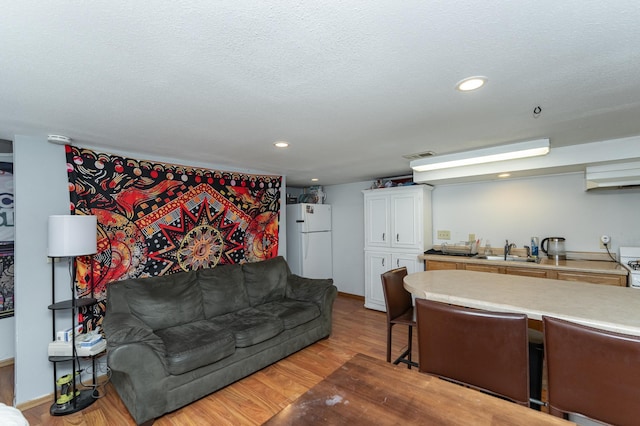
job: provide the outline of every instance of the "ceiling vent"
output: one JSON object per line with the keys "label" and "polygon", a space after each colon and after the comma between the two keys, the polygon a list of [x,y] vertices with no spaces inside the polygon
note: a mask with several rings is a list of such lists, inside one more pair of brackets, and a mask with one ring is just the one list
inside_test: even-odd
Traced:
{"label": "ceiling vent", "polygon": [[617,189],[640,188],[640,161],[636,162],[620,163],[586,167],[586,190],[607,189]]}
{"label": "ceiling vent", "polygon": [[424,151],[426,152],[411,154],[403,155],[402,157],[406,159],[411,161],[420,159],[433,156],[435,155],[435,151]]}

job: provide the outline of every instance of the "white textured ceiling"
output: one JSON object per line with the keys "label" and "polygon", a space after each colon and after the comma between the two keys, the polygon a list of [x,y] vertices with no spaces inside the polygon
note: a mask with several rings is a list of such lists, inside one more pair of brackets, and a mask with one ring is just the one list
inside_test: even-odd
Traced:
{"label": "white textured ceiling", "polygon": [[[640,134],[640,3],[636,0],[439,1],[419,0],[312,0],[130,1],[2,0],[0,11],[0,138],[12,139],[15,134],[37,135],[60,134],[72,137],[76,145],[162,157],[285,174],[290,186],[308,186],[313,176],[322,184],[344,183],[410,173],[408,162],[402,155],[432,150],[439,154],[471,148],[548,137],[552,148]],[[486,75],[490,81],[481,91],[463,94],[453,90],[456,81],[471,75]],[[278,139],[291,142],[289,150],[276,150],[271,144]],[[533,107],[541,105],[543,114],[534,119]]]}

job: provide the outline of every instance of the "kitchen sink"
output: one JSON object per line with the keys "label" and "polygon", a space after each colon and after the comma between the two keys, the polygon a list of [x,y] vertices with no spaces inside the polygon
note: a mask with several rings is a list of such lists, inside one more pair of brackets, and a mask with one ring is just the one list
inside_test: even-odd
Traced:
{"label": "kitchen sink", "polygon": [[504,261],[529,262],[537,262],[538,259],[530,257],[525,257],[512,255],[508,255],[505,260],[505,256],[483,255],[478,255],[473,258],[479,259],[497,261]]}

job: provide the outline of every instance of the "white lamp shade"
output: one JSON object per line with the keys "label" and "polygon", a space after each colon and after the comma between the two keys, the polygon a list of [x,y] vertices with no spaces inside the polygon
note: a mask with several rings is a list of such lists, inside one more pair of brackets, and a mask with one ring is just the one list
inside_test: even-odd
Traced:
{"label": "white lamp shade", "polygon": [[66,257],[79,256],[93,254],[97,253],[97,217],[90,215],[55,215],[49,216],[48,225],[48,257]]}

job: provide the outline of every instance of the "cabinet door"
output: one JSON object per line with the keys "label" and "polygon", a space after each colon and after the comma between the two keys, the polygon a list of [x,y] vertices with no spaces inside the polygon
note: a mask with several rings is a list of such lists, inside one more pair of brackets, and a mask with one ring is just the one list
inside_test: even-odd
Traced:
{"label": "cabinet door", "polygon": [[465,269],[471,271],[485,272],[494,273],[504,273],[504,268],[500,266],[489,265],[483,264],[474,264],[469,263],[465,264]]}
{"label": "cabinet door", "polygon": [[366,195],[365,200],[365,247],[390,247],[390,232],[389,217],[390,213],[389,204],[389,197],[385,195]]}
{"label": "cabinet door", "polygon": [[391,200],[391,246],[395,248],[412,249],[422,250],[423,246],[422,237],[422,206],[421,193],[413,191],[412,192],[392,195]]}
{"label": "cabinet door", "polygon": [[462,265],[461,263],[441,261],[432,260],[428,260],[426,266],[426,270],[451,270],[462,269]]}
{"label": "cabinet door", "polygon": [[574,281],[589,282],[587,283],[601,284],[617,286],[626,286],[626,277],[622,276],[607,274],[584,273],[568,271],[557,271],[557,279],[561,280]]}
{"label": "cabinet door", "polygon": [[525,276],[541,278],[548,278],[548,274],[547,270],[543,269],[526,268],[512,267],[506,267],[506,274],[513,275]]}
{"label": "cabinet door", "polygon": [[422,269],[422,262],[417,258],[419,254],[392,254],[391,259],[392,267],[394,268],[407,267],[407,273],[409,274],[421,271]]}
{"label": "cabinet door", "polygon": [[394,268],[391,261],[391,254],[383,252],[371,252],[367,251],[365,254],[365,307],[368,308],[382,311],[386,311],[386,307],[385,302],[381,279],[381,274],[389,270]]}

